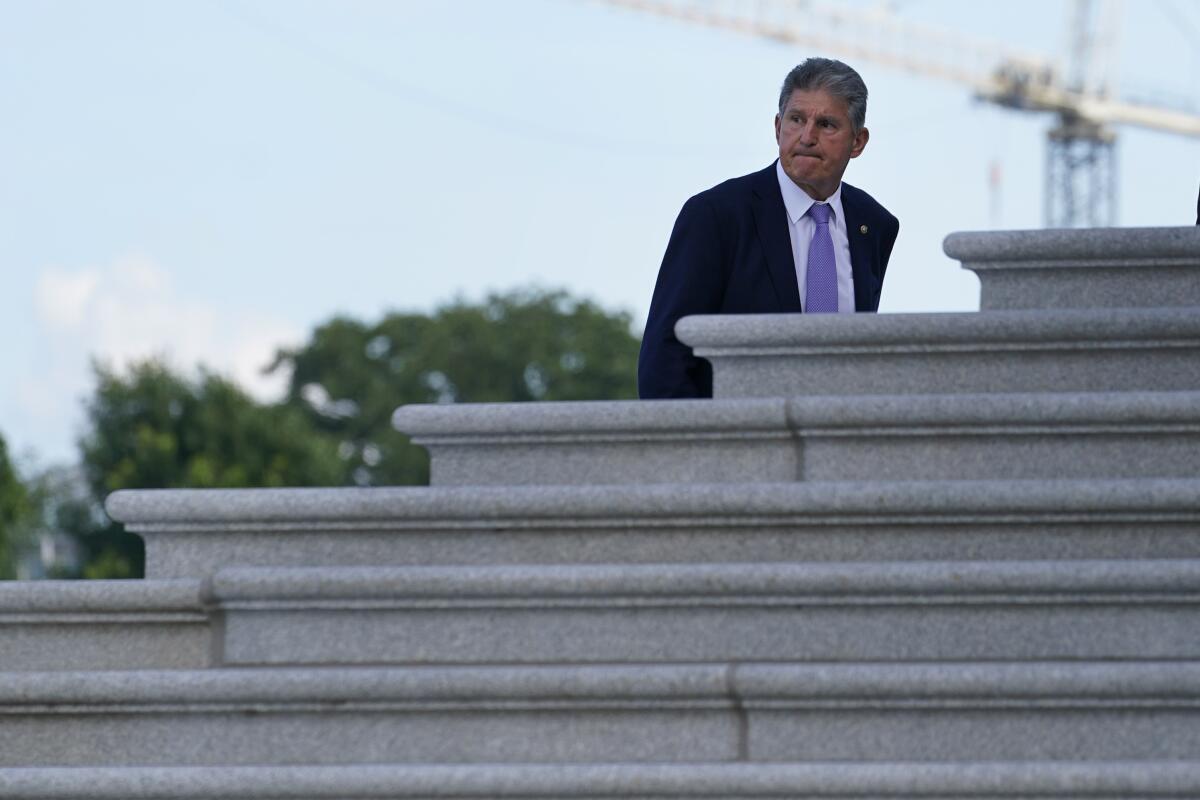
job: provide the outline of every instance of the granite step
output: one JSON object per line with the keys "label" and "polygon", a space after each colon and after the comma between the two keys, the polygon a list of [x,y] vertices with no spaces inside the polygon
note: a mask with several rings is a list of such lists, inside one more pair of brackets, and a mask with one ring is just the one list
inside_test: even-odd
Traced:
{"label": "granite step", "polygon": [[108,513],[146,541],[147,575],[152,578],[205,578],[228,566],[382,566],[528,564],[967,560],[1128,559],[1200,558],[1200,479],[1149,480],[828,482],[603,486],[123,491],[109,496]]}
{"label": "granite step", "polygon": [[195,580],[115,581],[56,581],[0,582],[0,671],[31,670],[106,670],[174,668],[193,669],[211,665],[212,638],[209,616],[201,592],[201,583]]}
{"label": "granite step", "polygon": [[615,763],[581,764],[423,764],[419,765],[150,767],[0,768],[0,800],[326,800],[382,800],[444,798],[525,800],[623,798],[754,800],[769,798],[814,798],[942,800],[949,797],[982,800],[1112,800],[1118,798],[1183,798],[1200,796],[1200,764],[1193,760],[1135,761],[1116,760],[1111,762],[881,763],[727,763],[663,764]]}
{"label": "granite step", "polygon": [[431,453],[431,485],[549,485],[814,481],[1194,477],[1200,474],[1200,392],[1130,392],[975,395],[831,396],[642,402],[593,402],[403,406],[393,415],[394,426]]}
{"label": "granite step", "polygon": [[1200,390],[1200,311],[1196,308],[1114,308],[1110,309],[1045,309],[933,314],[757,315],[691,316],[679,320],[676,335],[713,365],[715,398],[792,396],[1173,391]]}
{"label": "granite step", "polygon": [[418,405],[400,406],[393,415],[393,425],[430,453],[430,482],[432,486],[678,483],[710,483],[797,480],[801,471],[798,443],[788,419],[786,400],[753,398],[721,401],[691,400],[654,402],[624,401]]}
{"label": "granite step", "polygon": [[230,568],[213,578],[212,593],[223,618],[223,661],[226,665],[576,663],[751,661],[885,661],[1200,658],[1200,560],[1032,562],[741,563],[706,565],[654,564],[380,568]]}
{"label": "granite step", "polygon": [[946,237],[943,248],[946,254],[977,274],[981,283],[981,310],[1020,309],[1166,307],[1180,306],[1200,308],[1200,227],[1171,227],[969,232],[955,232]]}
{"label": "granite step", "polygon": [[496,762],[929,761],[1194,760],[1200,758],[1200,662],[1176,660],[1133,662],[925,663],[921,664],[737,663],[585,666],[234,669],[0,674],[0,766],[145,766]]}

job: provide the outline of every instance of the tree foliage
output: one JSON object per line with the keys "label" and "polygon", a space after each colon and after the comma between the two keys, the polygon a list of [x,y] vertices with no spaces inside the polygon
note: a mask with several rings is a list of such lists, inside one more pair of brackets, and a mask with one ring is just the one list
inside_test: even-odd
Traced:
{"label": "tree foliage", "polygon": [[[38,512],[52,529],[75,535],[85,548],[84,577],[135,577],[144,573],[141,541],[107,519],[101,508],[105,496],[119,489],[416,484],[428,482],[426,454],[391,427],[393,410],[405,403],[610,399],[635,397],[638,344],[626,313],[612,313],[560,291],[529,291],[490,295],[481,305],[456,300],[431,314],[391,313],[373,324],[339,316],[318,327],[304,346],[279,353],[271,369],[287,370],[290,378],[286,397],[278,404],[259,404],[225,378],[205,372],[189,379],[157,361],[147,361],[122,372],[95,366],[96,389],[87,404],[87,429],[80,443],[83,471],[47,472],[34,493]],[[3,463],[0,459],[0,527],[4,524]]]}
{"label": "tree foliage", "polygon": [[13,576],[15,569],[16,552],[23,539],[23,528],[30,516],[31,508],[29,494],[9,456],[6,441],[0,436],[0,578],[9,578]]}
{"label": "tree foliage", "polygon": [[[195,381],[180,376],[159,362],[149,361],[134,366],[126,375],[96,366],[97,388],[87,407],[88,432],[81,443],[84,472],[95,499],[120,489],[173,488],[224,488],[337,485],[344,471],[332,439],[314,430],[303,415],[288,406],[259,404],[225,378],[204,372]],[[141,575],[144,555],[139,540],[111,523],[85,537],[89,565],[103,564],[105,576]]]}
{"label": "tree foliage", "polygon": [[439,308],[431,315],[392,313],[372,324],[340,316],[317,328],[308,342],[300,348],[280,352],[273,367],[291,371],[286,403],[306,414],[315,427],[339,438],[345,462],[345,481],[365,485],[416,484],[428,482],[426,455],[390,426],[396,407],[409,403],[479,402],[622,399],[636,397],[636,364],[639,344],[627,313],[609,313],[588,301],[569,297],[565,292],[528,290],[489,295],[481,305],[459,300]]}

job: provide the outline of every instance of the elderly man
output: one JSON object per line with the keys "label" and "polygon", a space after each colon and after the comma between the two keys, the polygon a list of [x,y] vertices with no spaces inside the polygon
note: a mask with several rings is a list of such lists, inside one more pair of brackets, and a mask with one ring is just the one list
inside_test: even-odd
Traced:
{"label": "elderly man", "polygon": [[862,154],[870,136],[865,124],[867,89],[857,72],[840,61],[812,57],[793,69],[783,82],[774,123],[779,159],[766,169],[722,183],[687,200],[677,219],[661,266],[642,343],[637,374],[641,398],[711,397],[712,368],[675,337],[674,326],[681,317],[693,314],[876,312],[883,278],[899,228],[898,220],[866,193],[841,181],[849,160]]}

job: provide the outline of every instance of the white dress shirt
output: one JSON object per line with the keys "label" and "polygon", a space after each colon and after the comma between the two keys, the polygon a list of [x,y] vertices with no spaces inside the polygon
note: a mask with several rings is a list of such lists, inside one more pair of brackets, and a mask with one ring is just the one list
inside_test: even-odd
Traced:
{"label": "white dress shirt", "polygon": [[[789,231],[802,308],[806,307],[806,276],[810,244],[816,229],[816,222],[806,214],[815,201],[789,178],[777,159],[776,171],[789,223]],[[837,277],[838,309],[839,313],[855,312],[854,286],[847,231],[841,200],[841,183],[836,190],[825,202],[832,208],[829,227],[833,245]]]}

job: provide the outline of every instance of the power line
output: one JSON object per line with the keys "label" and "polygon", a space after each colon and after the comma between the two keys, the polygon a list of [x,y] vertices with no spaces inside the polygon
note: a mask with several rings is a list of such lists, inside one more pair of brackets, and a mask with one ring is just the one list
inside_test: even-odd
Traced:
{"label": "power line", "polygon": [[687,153],[680,151],[679,144],[598,136],[579,129],[567,130],[531,122],[527,119],[471,103],[468,91],[463,96],[453,99],[405,81],[347,56],[307,35],[281,25],[230,0],[225,0],[211,5],[222,10],[227,16],[290,49],[303,54],[312,61],[383,94],[447,117],[477,126],[484,125],[524,138],[558,145],[614,153],[632,153],[645,156],[666,157],[688,157]]}

